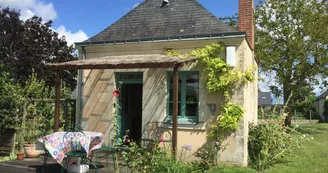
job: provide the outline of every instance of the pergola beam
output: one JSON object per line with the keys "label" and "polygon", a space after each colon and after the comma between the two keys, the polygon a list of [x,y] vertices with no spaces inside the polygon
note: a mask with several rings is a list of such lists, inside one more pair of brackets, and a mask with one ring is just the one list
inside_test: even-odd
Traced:
{"label": "pergola beam", "polygon": [[151,54],[147,55],[131,55],[111,56],[107,56],[99,58],[94,58],[82,60],[78,60],[59,63],[52,63],[47,65],[54,70],[68,70],[89,69],[122,69],[145,68],[172,68],[174,65],[182,63],[195,61],[199,58],[195,57],[187,57],[183,58],[171,56],[167,56],[158,54]]}
{"label": "pergola beam", "polygon": [[55,70],[70,70],[89,69],[123,69],[142,68],[171,68],[173,67],[175,63],[144,63],[142,64],[119,64],[115,65],[111,64],[97,64],[79,65],[72,65],[58,66],[53,65],[49,66]]}

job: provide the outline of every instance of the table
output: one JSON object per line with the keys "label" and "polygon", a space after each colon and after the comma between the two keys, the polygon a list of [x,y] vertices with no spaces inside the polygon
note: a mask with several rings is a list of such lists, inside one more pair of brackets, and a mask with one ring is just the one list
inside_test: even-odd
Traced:
{"label": "table", "polygon": [[62,164],[62,162],[65,157],[66,153],[72,151],[71,145],[67,139],[71,140],[76,140],[73,138],[78,138],[78,140],[80,144],[85,151],[87,155],[93,150],[98,149],[102,146],[104,135],[100,132],[96,132],[82,131],[83,135],[71,135],[71,137],[67,138],[67,135],[70,135],[70,133],[82,133],[80,132],[56,132],[49,135],[43,137],[39,139],[40,143],[44,143],[45,148],[48,150],[50,155],[60,164]]}

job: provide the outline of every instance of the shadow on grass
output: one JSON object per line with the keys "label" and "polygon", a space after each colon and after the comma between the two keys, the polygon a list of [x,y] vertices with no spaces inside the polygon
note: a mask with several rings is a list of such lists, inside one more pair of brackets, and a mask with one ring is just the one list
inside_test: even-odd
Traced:
{"label": "shadow on grass", "polygon": [[326,127],[324,124],[320,124],[316,123],[318,124],[313,124],[299,125],[299,127],[295,129],[298,132],[302,134],[310,134],[308,135],[322,134],[328,131],[328,124]]}
{"label": "shadow on grass", "polygon": [[[288,160],[284,159],[286,158],[281,158],[279,159],[278,159],[274,161],[271,162],[271,163],[264,166],[261,166],[261,170],[257,172],[262,172],[273,167],[277,165],[288,165],[286,164],[293,162]],[[249,166],[249,168],[251,168],[255,170],[258,169],[258,165],[255,165],[250,163]]]}

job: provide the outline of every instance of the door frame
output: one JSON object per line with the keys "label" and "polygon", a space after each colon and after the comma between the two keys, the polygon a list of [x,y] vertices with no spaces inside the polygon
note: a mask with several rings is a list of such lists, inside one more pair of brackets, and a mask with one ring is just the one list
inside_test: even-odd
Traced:
{"label": "door frame", "polygon": [[[143,87],[143,72],[115,72],[115,76],[116,88],[120,90],[121,90],[121,85],[124,84],[142,84],[142,89]],[[120,101],[120,97],[118,96],[116,100],[116,104],[119,106],[115,108],[118,113],[116,120],[117,128],[116,130],[117,138],[120,138],[124,136],[125,135],[125,131],[124,133],[121,128],[122,128],[122,122],[124,122],[123,118],[122,120],[121,111],[123,111],[119,108],[121,108]],[[141,78],[129,79],[121,79],[121,76],[124,75],[128,75],[130,74],[134,74],[141,75]]]}

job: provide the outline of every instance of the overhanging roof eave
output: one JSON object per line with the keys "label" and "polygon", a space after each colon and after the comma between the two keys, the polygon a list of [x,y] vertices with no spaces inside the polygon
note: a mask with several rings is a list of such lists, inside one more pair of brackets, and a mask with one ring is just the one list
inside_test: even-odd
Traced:
{"label": "overhanging roof eave", "polygon": [[223,38],[246,37],[246,33],[245,32],[241,32],[237,31],[239,32],[228,32],[209,34],[194,35],[178,36],[167,37],[147,38],[138,39],[124,40],[106,40],[102,41],[86,42],[79,42],[73,43],[77,46],[97,45],[112,44],[125,44],[154,42],[174,41],[194,40],[211,39]]}

